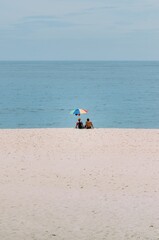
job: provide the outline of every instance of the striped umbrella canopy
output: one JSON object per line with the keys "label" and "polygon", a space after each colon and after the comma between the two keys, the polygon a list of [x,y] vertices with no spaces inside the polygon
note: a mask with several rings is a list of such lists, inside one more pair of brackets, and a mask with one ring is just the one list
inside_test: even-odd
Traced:
{"label": "striped umbrella canopy", "polygon": [[86,114],[88,111],[84,109],[77,109],[79,108],[73,110],[69,113],[72,114],[73,114],[77,116],[77,115],[80,116],[80,114]]}

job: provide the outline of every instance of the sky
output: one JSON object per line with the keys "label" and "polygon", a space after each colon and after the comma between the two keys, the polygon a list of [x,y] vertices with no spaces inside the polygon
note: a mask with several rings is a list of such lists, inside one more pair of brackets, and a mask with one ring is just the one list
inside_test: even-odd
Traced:
{"label": "sky", "polygon": [[159,0],[69,0],[0,0],[0,60],[159,60]]}

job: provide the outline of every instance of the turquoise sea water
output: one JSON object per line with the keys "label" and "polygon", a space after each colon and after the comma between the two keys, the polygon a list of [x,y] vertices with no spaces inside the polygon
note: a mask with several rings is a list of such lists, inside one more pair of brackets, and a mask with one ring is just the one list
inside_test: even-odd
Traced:
{"label": "turquoise sea water", "polygon": [[69,112],[75,108],[83,108],[88,109],[89,114],[80,116],[84,122],[88,116],[97,128],[159,128],[159,62],[133,62],[83,61],[65,62],[45,61],[29,62],[0,62],[0,128],[39,128],[74,127],[77,117],[70,115]]}

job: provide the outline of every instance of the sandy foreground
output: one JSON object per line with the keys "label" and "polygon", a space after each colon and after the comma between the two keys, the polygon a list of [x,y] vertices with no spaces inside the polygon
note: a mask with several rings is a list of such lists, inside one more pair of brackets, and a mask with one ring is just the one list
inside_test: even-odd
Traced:
{"label": "sandy foreground", "polygon": [[159,239],[159,130],[123,129],[97,129],[89,130],[67,129],[27,129],[25,130],[0,130],[0,240],[63,240],[126,240],[130,239],[155,240]]}

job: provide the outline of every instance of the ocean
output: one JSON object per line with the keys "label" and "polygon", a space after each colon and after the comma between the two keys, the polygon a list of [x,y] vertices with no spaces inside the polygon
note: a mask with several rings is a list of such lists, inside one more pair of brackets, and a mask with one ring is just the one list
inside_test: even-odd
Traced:
{"label": "ocean", "polygon": [[88,110],[88,114],[80,116],[84,123],[86,118],[90,118],[96,128],[159,128],[159,62],[147,61],[4,61],[0,61],[0,129],[21,128],[74,128],[78,116],[71,115],[70,111],[76,108],[83,108]]}

